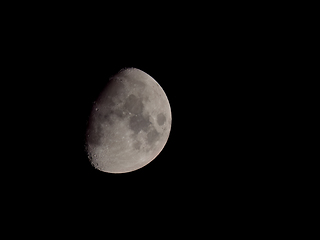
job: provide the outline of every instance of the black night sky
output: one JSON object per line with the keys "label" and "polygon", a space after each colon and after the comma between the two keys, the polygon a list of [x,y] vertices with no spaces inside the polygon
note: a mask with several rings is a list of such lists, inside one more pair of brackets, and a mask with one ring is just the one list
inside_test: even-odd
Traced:
{"label": "black night sky", "polygon": [[[174,207],[181,214],[209,211],[212,206],[223,209],[232,207],[234,198],[240,204],[246,204],[245,200],[258,193],[268,182],[267,173],[276,163],[270,150],[274,144],[269,138],[273,131],[272,124],[276,119],[270,117],[268,105],[274,101],[267,91],[277,85],[276,75],[272,73],[274,62],[269,59],[273,56],[271,45],[265,43],[257,25],[249,25],[250,21],[239,22],[239,18],[227,18],[223,15],[202,14],[196,22],[190,12],[174,20],[156,22],[153,14],[134,25],[128,18],[125,24],[115,24],[118,18],[110,16],[106,20],[102,14],[89,19],[84,17],[56,18],[50,18],[47,22],[36,19],[30,23],[19,22],[19,34],[14,43],[16,52],[11,54],[12,59],[23,66],[19,69],[25,84],[34,89],[28,93],[31,100],[30,107],[27,117],[32,123],[30,136],[34,136],[37,128],[40,135],[31,150],[36,152],[27,156],[38,155],[36,148],[42,151],[33,162],[35,174],[28,176],[32,179],[30,186],[36,187],[38,193],[45,196],[57,195],[61,202],[67,201],[72,207],[74,202],[80,201],[82,205],[89,204],[92,208],[136,204],[140,209],[144,207],[144,200],[157,203],[151,209],[160,215],[163,205]],[[123,68],[135,67],[149,74],[161,85],[169,100],[172,113],[172,124],[169,139],[163,150],[151,163],[136,171],[123,174],[109,174],[96,170],[90,165],[85,149],[85,130],[92,104],[110,77]],[[193,206],[193,198],[199,198]],[[91,207],[85,207],[89,213]],[[22,44],[18,39],[24,39]]]}

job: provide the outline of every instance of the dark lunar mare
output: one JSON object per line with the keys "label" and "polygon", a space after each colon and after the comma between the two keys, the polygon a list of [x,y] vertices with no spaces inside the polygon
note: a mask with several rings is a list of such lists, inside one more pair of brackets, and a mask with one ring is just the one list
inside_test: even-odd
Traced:
{"label": "dark lunar mare", "polygon": [[133,114],[142,114],[144,108],[142,100],[142,98],[139,98],[132,94],[126,99],[126,101],[124,105],[124,109]]}
{"label": "dark lunar mare", "polygon": [[159,139],[160,135],[156,130],[156,129],[153,128],[149,133],[148,131],[147,137],[147,141],[150,146],[151,146]]}
{"label": "dark lunar mare", "polygon": [[164,124],[166,120],[166,118],[164,114],[163,113],[159,113],[157,116],[157,122],[159,126],[160,124],[160,126]]}
{"label": "dark lunar mare", "polygon": [[[143,103],[143,99],[132,94],[126,99],[126,101],[124,105],[124,110],[129,112],[134,115],[130,117],[129,121],[129,125],[130,129],[134,132],[135,135],[139,133],[141,131],[143,131],[147,133],[147,137],[146,139],[149,146],[153,146],[153,145],[160,137],[160,135],[154,127],[150,121],[150,119],[149,112],[147,116],[144,116],[143,113],[144,107]],[[157,120],[159,125],[163,125],[165,121],[165,117],[163,113],[158,115],[158,120]],[[140,142],[135,142],[134,147],[139,150],[141,144],[138,143]]]}
{"label": "dark lunar mare", "polygon": [[149,116],[144,116],[143,113],[144,107],[143,103],[143,99],[132,94],[126,99],[126,101],[124,105],[124,111],[126,111],[132,114],[132,115],[129,120],[129,128],[135,133],[133,134],[137,134],[141,131],[145,131],[146,132],[148,131],[150,126],[151,126],[151,122],[149,120]]}
{"label": "dark lunar mare", "polygon": [[133,145],[134,148],[138,150],[140,149],[141,145],[142,145],[140,141],[136,140],[135,141]]}
{"label": "dark lunar mare", "polygon": [[130,117],[129,126],[132,131],[136,134],[138,134],[141,130],[146,132],[148,131],[150,126],[151,126],[151,122],[142,115],[136,115],[138,116],[134,116]]}

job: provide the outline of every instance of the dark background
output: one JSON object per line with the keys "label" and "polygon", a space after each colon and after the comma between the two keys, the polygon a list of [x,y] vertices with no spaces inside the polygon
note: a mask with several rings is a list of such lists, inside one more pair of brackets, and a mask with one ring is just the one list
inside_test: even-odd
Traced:
{"label": "dark background", "polygon": [[[268,18],[260,17],[264,14],[261,8],[249,14],[239,10],[238,6],[208,8],[204,6],[170,7],[155,6],[151,12],[139,12],[126,8],[108,6],[100,10],[76,6],[70,6],[43,8],[35,14],[22,10],[19,18],[12,18],[7,21],[15,26],[9,28],[7,49],[9,53],[6,63],[13,66],[10,79],[19,86],[11,89],[24,100],[19,102],[25,110],[16,125],[27,131],[23,136],[28,147],[22,151],[25,157],[20,159],[15,171],[23,173],[22,196],[30,195],[34,205],[48,204],[43,207],[52,214],[56,211],[63,215],[67,212],[74,217],[94,213],[101,217],[111,216],[116,221],[124,221],[115,211],[125,215],[137,216],[142,212],[146,213],[144,223],[156,216],[169,218],[173,217],[183,222],[197,222],[200,217],[205,228],[204,219],[217,214],[220,222],[227,221],[229,216],[238,221],[250,211],[254,219],[257,213],[254,208],[270,210],[273,202],[268,192],[273,191],[280,167],[276,160],[280,157],[274,151],[282,146],[275,139],[273,126],[280,118],[269,114],[275,101],[282,90],[278,80],[282,76],[276,71],[284,66],[282,60],[285,53],[276,49],[287,45],[279,36],[285,27],[278,31]],[[153,77],[163,88],[169,100],[172,112],[172,125],[168,142],[158,157],[146,166],[134,172],[123,174],[109,174],[95,170],[89,163],[84,147],[84,138],[86,123],[93,102],[111,75],[126,67],[139,68]],[[175,220],[170,219],[169,223],[175,224]],[[190,219],[193,214],[198,217]]]}
{"label": "dark background", "polygon": [[[44,75],[51,80],[44,80],[44,94],[50,107],[48,118],[50,125],[45,125],[45,134],[52,133],[53,137],[46,155],[50,159],[49,170],[42,172],[52,185],[62,189],[65,194],[73,196],[79,194],[104,196],[109,195],[100,189],[105,189],[121,196],[118,200],[126,202],[126,198],[140,199],[139,193],[151,201],[164,198],[171,204],[176,201],[183,202],[200,196],[201,201],[211,201],[213,193],[217,201],[226,204],[238,195],[251,196],[267,182],[262,176],[266,173],[266,160],[268,153],[264,149],[261,135],[265,131],[264,116],[259,110],[262,104],[259,100],[264,91],[261,81],[265,76],[256,52],[248,42],[241,43],[237,34],[226,34],[207,25],[204,30],[187,28],[178,34],[176,28],[159,31],[156,27],[131,29],[119,35],[113,31],[107,29],[104,33],[88,28],[89,33],[78,36],[84,30],[72,34],[67,31],[67,38],[55,41],[51,39],[43,48],[44,60],[49,58],[48,63],[43,63],[45,71]],[[172,111],[172,126],[169,139],[163,150],[155,160],[138,171],[124,174],[108,174],[93,169],[89,163],[84,147],[84,136],[87,118],[91,109],[91,105],[109,77],[125,67],[136,67],[151,75],[163,88],[169,100]],[[133,193],[125,197],[128,192]]]}
{"label": "dark background", "polygon": [[[260,66],[254,56],[243,46],[236,48],[231,40],[234,37],[208,31],[206,36],[188,36],[189,28],[185,36],[181,33],[176,35],[164,32],[134,31],[130,34],[126,34],[118,36],[113,32],[99,36],[88,38],[84,37],[80,42],[70,42],[66,47],[64,42],[57,50],[60,56],[56,58],[57,53],[53,51],[53,59],[57,59],[53,80],[57,85],[57,97],[62,98],[61,106],[57,109],[70,118],[69,127],[76,132],[75,136],[80,139],[91,104],[110,76],[125,67],[136,67],[146,72],[159,82],[166,93],[170,102],[172,110],[172,129],[168,143],[158,158],[144,169],[132,174],[137,177],[142,176],[150,171],[161,175],[165,173],[173,177],[177,174],[197,173],[219,168],[228,172],[234,167],[234,171],[238,171],[239,163],[237,156],[247,158],[241,154],[252,154],[251,149],[247,153],[245,142],[249,140],[251,145],[254,140],[248,138],[248,134],[253,134],[250,130],[260,116],[253,113],[258,108],[255,98],[262,93],[263,87],[254,79]],[[95,171],[89,172],[95,175],[101,175]],[[79,140],[79,148],[84,146]],[[126,40],[126,35],[132,36]],[[73,159],[69,159],[72,163],[74,169]]]}
{"label": "dark background", "polygon": [[[268,77],[268,69],[273,63],[269,60],[271,43],[266,43],[264,33],[258,30],[263,27],[263,23],[241,22],[219,15],[209,16],[205,14],[196,21],[191,17],[179,18],[175,19],[173,15],[164,22],[154,20],[149,24],[146,18],[138,19],[131,25],[129,19],[123,22],[116,21],[113,16],[93,15],[89,18],[82,15],[65,14],[58,17],[45,17],[44,13],[30,21],[19,23],[18,35],[15,39],[17,58],[24,67],[22,73],[28,76],[28,85],[33,87],[36,94],[30,94],[39,108],[41,118],[38,122],[50,143],[47,147],[55,146],[49,153],[54,159],[53,166],[49,166],[62,177],[73,178],[81,181],[86,178],[93,182],[110,181],[127,181],[132,178],[146,179],[150,177],[155,181],[174,181],[178,178],[188,182],[195,178],[199,178],[206,182],[222,181],[226,184],[245,179],[257,158],[262,158],[261,153],[255,156],[259,143],[255,139],[262,129],[258,122],[265,116],[259,110],[264,103],[262,97],[271,81]],[[89,166],[84,149],[83,139],[87,119],[92,103],[107,81],[109,77],[126,67],[133,67],[141,69],[156,79],[166,93],[172,108],[172,128],[168,142],[161,154],[151,163],[144,168],[136,172],[118,175],[102,173]]]}

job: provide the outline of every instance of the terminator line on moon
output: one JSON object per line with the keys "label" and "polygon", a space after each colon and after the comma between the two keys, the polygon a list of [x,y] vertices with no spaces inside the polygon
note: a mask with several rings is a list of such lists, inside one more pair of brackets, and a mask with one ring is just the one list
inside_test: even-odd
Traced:
{"label": "terminator line on moon", "polygon": [[163,149],[168,139],[171,127],[171,111],[169,102],[165,93],[158,83],[150,76],[141,70],[134,68],[128,68],[121,71],[112,77],[110,79],[94,104],[89,118],[86,135],[86,149],[91,163],[95,168],[104,172],[115,173],[122,173],[134,171],[150,163]]}

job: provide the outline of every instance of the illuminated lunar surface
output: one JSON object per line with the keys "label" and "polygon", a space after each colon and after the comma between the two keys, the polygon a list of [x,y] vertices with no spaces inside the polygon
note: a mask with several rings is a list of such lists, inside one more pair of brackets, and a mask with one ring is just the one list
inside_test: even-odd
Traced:
{"label": "illuminated lunar surface", "polygon": [[114,76],[110,78],[108,82],[93,106],[89,119],[86,136],[86,148],[91,164],[97,169],[105,172],[114,173],[122,173],[134,171],[150,163],[163,149],[168,139],[171,127],[171,111],[169,102],[165,93],[159,84],[150,76],[141,70],[134,68],[128,68],[121,71]]}

